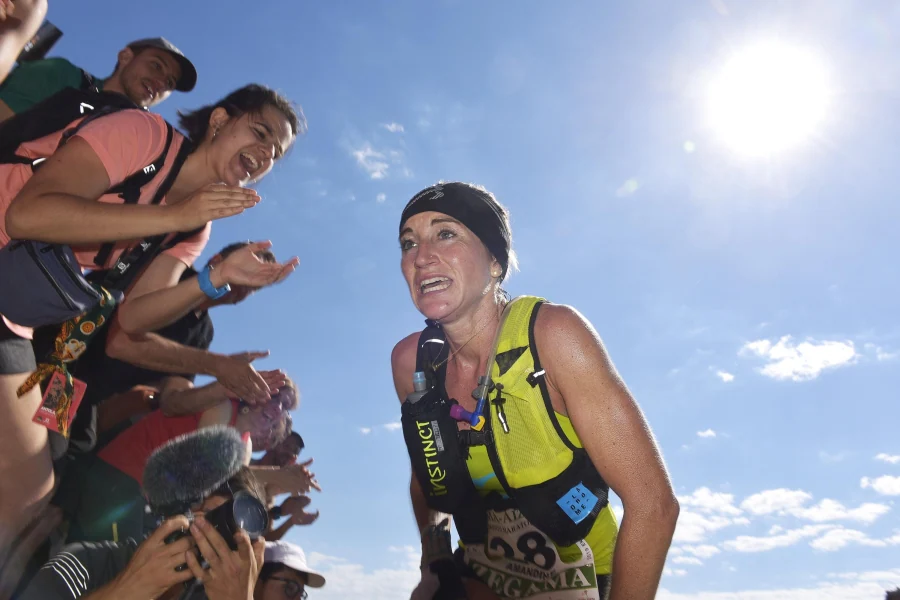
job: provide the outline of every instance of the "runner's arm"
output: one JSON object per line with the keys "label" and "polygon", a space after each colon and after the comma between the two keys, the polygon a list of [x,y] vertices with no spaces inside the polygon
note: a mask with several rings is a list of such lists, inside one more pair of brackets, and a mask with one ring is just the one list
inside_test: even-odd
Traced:
{"label": "runner's arm", "polygon": [[597,333],[586,319],[570,307],[546,304],[541,307],[535,326],[535,338],[545,372],[548,386],[562,397],[566,412],[593,463],[610,487],[622,500],[625,511],[614,553],[610,599],[649,600],[655,597],[678,516],[679,508],[663,459],[644,416],[612,364]]}
{"label": "runner's arm", "polygon": [[[414,333],[400,341],[392,350],[391,361],[395,390],[401,405],[409,393],[413,391],[412,378],[416,362],[416,353],[419,334]],[[425,496],[415,475],[411,473],[410,484],[410,498],[420,538],[423,532],[428,526],[436,525],[445,519],[451,519],[450,515],[431,510],[427,505]]]}

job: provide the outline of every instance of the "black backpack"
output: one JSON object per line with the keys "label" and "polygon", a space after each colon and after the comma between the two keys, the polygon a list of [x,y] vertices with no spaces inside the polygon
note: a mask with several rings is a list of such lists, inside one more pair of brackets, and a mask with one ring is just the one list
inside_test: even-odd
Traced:
{"label": "black backpack", "polygon": [[94,112],[109,108],[120,109],[140,109],[137,105],[124,95],[112,92],[104,92],[89,73],[82,71],[82,82],[79,88],[68,87],[47,98],[27,109],[0,123],[0,163],[17,162],[9,160],[22,143],[34,140],[64,129],[77,119]]}

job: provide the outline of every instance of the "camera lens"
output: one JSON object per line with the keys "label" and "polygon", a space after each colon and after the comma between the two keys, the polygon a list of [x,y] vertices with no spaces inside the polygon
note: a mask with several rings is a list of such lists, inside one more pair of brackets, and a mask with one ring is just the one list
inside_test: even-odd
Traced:
{"label": "camera lens", "polygon": [[251,495],[240,492],[234,496],[233,505],[233,514],[234,522],[237,526],[246,531],[250,538],[254,539],[265,533],[268,522],[268,517],[266,509],[261,502]]}

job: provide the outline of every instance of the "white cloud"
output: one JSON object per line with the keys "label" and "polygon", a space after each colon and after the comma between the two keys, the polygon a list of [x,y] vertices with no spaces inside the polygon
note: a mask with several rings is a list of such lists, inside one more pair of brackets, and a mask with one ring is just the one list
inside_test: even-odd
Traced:
{"label": "white cloud", "polygon": [[727,383],[731,382],[735,379],[734,375],[728,372],[721,370],[717,370],[716,374],[722,381]]}
{"label": "white cloud", "polygon": [[723,546],[728,550],[746,553],[762,552],[793,545],[806,538],[815,537],[835,526],[829,525],[808,525],[801,528],[785,531],[776,535],[764,536],[739,536],[735,539],[724,542]]}
{"label": "white cloud", "polygon": [[359,430],[362,435],[367,435],[371,433],[372,429],[369,427],[360,427]]}
{"label": "white cloud", "polygon": [[819,451],[819,457],[822,462],[830,464],[840,462],[847,458],[848,454],[845,452],[839,452],[834,454],[824,451]]}
{"label": "white cloud", "polygon": [[679,577],[687,575],[687,571],[683,569],[678,569],[664,568],[663,574],[666,576],[674,576]]}
{"label": "white cloud", "polygon": [[774,589],[741,590],[729,592],[706,592],[696,591],[688,593],[674,593],[661,588],[657,596],[658,600],[870,600],[885,597],[885,590],[900,585],[900,568],[888,571],[843,574],[838,576],[841,580],[837,582],[824,582],[815,587],[803,587]]}
{"label": "white cloud", "polygon": [[884,453],[880,453],[874,457],[874,459],[891,464],[900,464],[900,455],[891,455]]}
{"label": "white cloud", "polygon": [[637,179],[631,178],[627,180],[616,190],[615,195],[620,198],[630,196],[632,195],[639,189],[640,185]]}
{"label": "white cloud", "polygon": [[706,516],[686,509],[682,509],[677,522],[673,540],[679,543],[699,543],[705,541],[710,533],[737,524],[746,524],[744,519],[739,523],[734,519],[718,515]]}
{"label": "white cloud", "polygon": [[670,561],[674,564],[676,564],[702,566],[703,562],[699,559],[695,557],[687,556],[676,556]]}
{"label": "white cloud", "polygon": [[881,347],[871,343],[866,343],[864,347],[870,352],[874,353],[877,361],[888,361],[900,357],[900,352],[890,352]]}
{"label": "white cloud", "polygon": [[716,437],[716,433],[715,431],[711,429],[707,429],[707,430],[697,432],[697,436],[701,437],[702,438],[714,438]]}
{"label": "white cloud", "polygon": [[308,555],[311,567],[322,572],[328,582],[324,588],[315,591],[315,600],[343,600],[349,598],[366,598],[366,600],[394,600],[398,598],[408,598],[410,593],[419,581],[420,571],[418,567],[419,553],[409,548],[395,548],[391,551],[399,554],[397,567],[368,570],[362,565],[350,563],[344,559],[313,552]]}
{"label": "white cloud", "polygon": [[701,512],[708,514],[716,513],[735,516],[741,515],[742,511],[734,505],[734,496],[731,494],[716,492],[712,492],[708,487],[701,487],[688,496],[679,496],[678,500],[681,506],[694,508]]}
{"label": "white cloud", "polygon": [[813,506],[802,508],[795,508],[788,511],[794,516],[816,522],[823,522],[841,520],[847,520],[870,524],[891,510],[886,504],[866,503],[854,509],[849,509],[839,502],[831,499],[824,499]]}
{"label": "white cloud", "polygon": [[399,422],[392,422],[383,425],[383,428],[388,431],[393,432],[398,430],[402,428],[402,424]]}
{"label": "white cloud", "polygon": [[401,123],[392,122],[390,123],[382,124],[383,128],[392,133],[401,133],[405,131],[404,127]]}
{"label": "white cloud", "polygon": [[829,552],[838,550],[852,544],[874,547],[885,547],[891,545],[900,545],[900,533],[885,539],[873,539],[863,532],[844,528],[838,528],[827,531],[819,538],[810,542],[810,546],[817,550]]}
{"label": "white cloud", "polygon": [[707,559],[721,552],[721,550],[715,546],[709,545],[698,545],[696,546],[687,545],[679,547],[681,550],[702,559]]}
{"label": "white cloud", "polygon": [[817,342],[810,340],[795,344],[790,336],[783,336],[775,344],[765,339],[746,343],[738,354],[743,355],[751,354],[768,359],[767,364],[759,370],[765,376],[780,380],[804,381],[814,379],[824,370],[851,364],[857,359],[858,355],[852,341],[827,341]]}
{"label": "white cloud", "polygon": [[370,144],[366,143],[362,147],[355,149],[351,149],[351,154],[356,160],[358,165],[364,169],[372,179],[384,179],[388,172],[390,166],[383,153],[375,150]]}
{"label": "white cloud", "polygon": [[382,193],[378,193],[376,197],[376,202],[379,203],[384,203],[386,200],[386,194]]}
{"label": "white cloud", "polygon": [[800,508],[813,497],[810,494],[801,490],[792,490],[780,488],[778,489],[768,490],[751,495],[741,503],[740,507],[755,515],[764,515],[774,513],[784,513],[792,509]]}
{"label": "white cloud", "polygon": [[880,494],[893,496],[900,495],[900,477],[885,475],[872,480],[867,477],[861,478],[861,487],[865,489],[870,487]]}

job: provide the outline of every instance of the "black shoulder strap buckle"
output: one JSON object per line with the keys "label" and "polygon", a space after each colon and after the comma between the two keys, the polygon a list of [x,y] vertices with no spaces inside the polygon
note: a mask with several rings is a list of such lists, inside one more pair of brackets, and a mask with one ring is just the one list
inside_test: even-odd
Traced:
{"label": "black shoulder strap buckle", "polygon": [[539,379],[544,378],[545,374],[545,369],[540,370],[535,372],[530,373],[526,378],[526,380],[531,386],[533,388],[537,386],[539,382]]}

